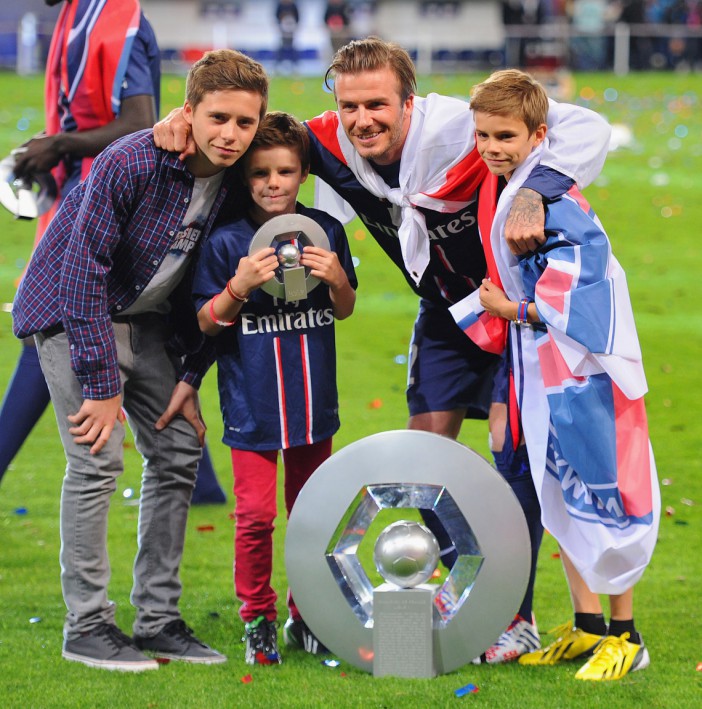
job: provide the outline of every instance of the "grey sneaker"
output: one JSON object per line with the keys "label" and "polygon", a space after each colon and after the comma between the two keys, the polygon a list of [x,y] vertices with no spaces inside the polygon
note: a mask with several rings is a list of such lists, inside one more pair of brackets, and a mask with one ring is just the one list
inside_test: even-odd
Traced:
{"label": "grey sneaker", "polygon": [[227,661],[227,657],[211,648],[197,638],[181,618],[170,622],[163,627],[159,633],[152,637],[134,636],[134,642],[138,648],[159,658],[202,664],[219,664]]}
{"label": "grey sneaker", "polygon": [[82,663],[88,666],[110,670],[137,672],[158,669],[158,663],[140,652],[131,639],[113,624],[104,623],[91,630],[84,633],[76,639],[64,641],[62,655],[64,659]]}

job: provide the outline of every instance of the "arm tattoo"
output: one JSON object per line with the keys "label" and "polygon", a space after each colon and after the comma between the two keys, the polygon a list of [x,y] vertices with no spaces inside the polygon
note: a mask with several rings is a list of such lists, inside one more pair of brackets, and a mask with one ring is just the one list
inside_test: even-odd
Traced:
{"label": "arm tattoo", "polygon": [[515,224],[524,225],[540,226],[543,230],[544,216],[542,198],[540,194],[527,188],[521,188],[517,192],[514,198],[509,217]]}

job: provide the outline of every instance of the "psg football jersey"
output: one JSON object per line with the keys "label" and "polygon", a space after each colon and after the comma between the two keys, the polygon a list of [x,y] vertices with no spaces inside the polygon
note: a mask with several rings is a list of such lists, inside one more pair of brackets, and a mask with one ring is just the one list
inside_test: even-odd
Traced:
{"label": "psg football jersey", "polygon": [[[339,428],[333,307],[328,287],[321,282],[304,300],[289,303],[256,289],[242,308],[236,325],[223,330],[216,338],[219,394],[224,424],[223,442],[232,447],[244,450],[274,450],[314,443],[331,437]],[[257,227],[246,217],[215,229],[205,244],[197,268],[193,290],[198,311],[213,295],[221,292],[236,271],[240,259],[248,254],[249,245]],[[335,251],[354,288],[357,284],[346,235],[340,223],[325,213],[298,205],[298,212],[313,219],[323,227],[329,238],[331,251]]]}

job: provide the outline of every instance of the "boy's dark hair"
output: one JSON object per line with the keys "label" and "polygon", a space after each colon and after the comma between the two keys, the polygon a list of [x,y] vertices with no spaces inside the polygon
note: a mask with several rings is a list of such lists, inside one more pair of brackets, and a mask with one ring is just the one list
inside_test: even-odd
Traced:
{"label": "boy's dark hair", "polygon": [[262,65],[237,50],[222,49],[208,52],[190,68],[186,80],[186,99],[194,109],[202,101],[205,94],[225,90],[247,91],[260,94],[262,101],[260,115],[262,119],[267,109],[269,81]]}
{"label": "boy's dark hair", "polygon": [[362,72],[379,70],[387,67],[391,69],[398,79],[400,95],[403,102],[417,92],[415,67],[407,51],[398,44],[386,41],[374,36],[352,41],[340,48],[335,54],[325,75],[324,82],[328,89],[332,90],[334,78],[342,74],[357,74]]}
{"label": "boy's dark hair", "polygon": [[243,158],[244,165],[247,165],[247,156],[251,155],[255,150],[264,148],[287,147],[296,152],[300,159],[303,175],[310,171],[309,136],[307,130],[301,122],[289,113],[278,111],[273,111],[266,114],[262,119],[257,130],[256,134]]}
{"label": "boy's dark hair", "polygon": [[541,124],[547,123],[548,105],[548,97],[543,86],[529,74],[515,69],[508,69],[495,72],[482,83],[474,86],[471,92],[470,106],[473,111],[506,117],[512,117],[525,123],[531,136]]}

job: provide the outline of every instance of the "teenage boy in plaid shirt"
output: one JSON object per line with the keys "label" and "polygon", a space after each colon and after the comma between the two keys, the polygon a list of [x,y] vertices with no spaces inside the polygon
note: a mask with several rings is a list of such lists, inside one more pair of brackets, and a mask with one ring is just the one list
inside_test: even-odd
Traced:
{"label": "teenage boy in plaid shirt", "polygon": [[[204,350],[189,292],[198,251],[234,183],[231,167],[247,149],[267,108],[268,80],[261,66],[238,52],[223,50],[208,53],[189,70],[184,108],[197,144],[197,152],[182,163],[176,154],[155,147],[151,130],[136,133],[114,143],[97,158],[87,179],[67,197],[31,259],[14,303],[14,332],[19,337],[34,336],[51,395],[68,463],[61,498],[61,580],[67,611],[64,632],[63,658],[96,667],[129,671],[157,669],[157,662],[144,654],[206,664],[223,662],[227,659],[197,639],[181,618],[177,605],[181,592],[179,574],[189,505],[206,429],[200,415],[197,388],[212,358]],[[139,515],[138,546],[131,599],[137,609],[133,640],[114,625],[115,609],[106,592],[110,573],[106,544],[108,507],[123,467],[124,410],[145,463]]]}

